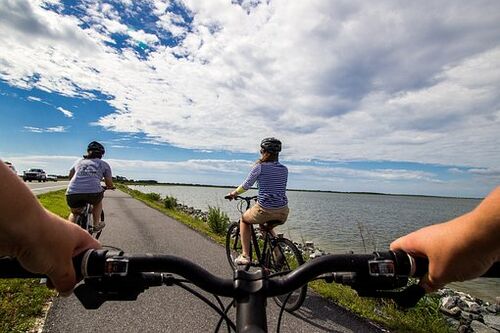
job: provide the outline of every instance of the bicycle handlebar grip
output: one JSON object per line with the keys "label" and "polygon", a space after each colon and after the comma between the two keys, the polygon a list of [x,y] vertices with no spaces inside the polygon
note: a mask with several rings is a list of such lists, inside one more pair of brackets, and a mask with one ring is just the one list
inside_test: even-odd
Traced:
{"label": "bicycle handlebar grip", "polygon": [[[428,258],[422,257],[411,257],[413,261],[413,267],[414,265],[412,277],[423,277],[428,271],[429,262]],[[500,262],[495,262],[485,273],[481,275],[481,277],[498,278],[500,277]]]}
{"label": "bicycle handlebar grip", "polygon": [[[38,273],[34,273],[27,270],[22,266],[16,258],[12,257],[0,257],[0,278],[46,278],[46,275]],[[75,269],[77,279],[79,280],[83,277],[80,270],[81,266],[82,260],[85,254],[85,252],[78,255],[73,258],[73,265]]]}
{"label": "bicycle handlebar grip", "polygon": [[33,273],[27,270],[23,267],[21,265],[17,259],[13,257],[2,257],[0,260],[0,278],[42,278],[46,276],[37,273]]}

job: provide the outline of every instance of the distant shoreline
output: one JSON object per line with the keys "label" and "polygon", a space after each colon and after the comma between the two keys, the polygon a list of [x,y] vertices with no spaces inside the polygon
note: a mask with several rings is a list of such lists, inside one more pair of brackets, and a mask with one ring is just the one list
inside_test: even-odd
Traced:
{"label": "distant shoreline", "polygon": [[[287,189],[287,191],[302,192],[324,193],[347,194],[354,194],[375,195],[394,196],[417,197],[437,198],[454,199],[466,199],[481,200],[484,198],[468,197],[458,197],[448,196],[428,195],[407,194],[387,193],[378,192],[350,191],[344,191],[322,190],[298,189]],[[134,181],[132,182],[124,181],[123,184],[130,185],[142,185],[165,186],[178,186],[197,187],[220,188],[236,188],[238,185],[230,186],[218,185],[198,184],[176,183],[167,183],[159,182],[152,180],[147,180],[143,181]]]}

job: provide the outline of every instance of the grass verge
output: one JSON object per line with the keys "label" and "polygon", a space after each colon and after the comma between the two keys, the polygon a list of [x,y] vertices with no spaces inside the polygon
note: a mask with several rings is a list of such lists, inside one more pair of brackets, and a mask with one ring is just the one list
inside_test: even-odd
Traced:
{"label": "grass verge", "polygon": [[[440,333],[445,332],[452,332],[451,328],[448,324],[443,316],[439,313],[438,306],[439,301],[437,297],[429,296],[424,297],[414,308],[407,310],[399,310],[392,301],[378,299],[362,298],[357,295],[355,291],[348,287],[333,283],[329,284],[321,281],[316,281],[309,284],[311,288],[324,297],[360,316],[368,319],[389,329],[394,332]],[[161,201],[153,200],[152,196],[137,190],[131,189],[124,185],[119,184],[118,188],[151,207],[160,211],[199,232],[211,238],[221,245],[225,245],[225,236],[218,235],[209,228],[208,224],[185,213],[172,209],[167,209]]]}
{"label": "grass verge", "polygon": [[[40,284],[38,279],[0,279],[0,332],[29,332],[34,326],[37,319],[44,315],[44,310],[49,301],[56,293],[45,286]],[[69,215],[69,210],[66,204],[65,197],[65,190],[57,191],[37,196],[44,207],[58,215],[65,218]]]}

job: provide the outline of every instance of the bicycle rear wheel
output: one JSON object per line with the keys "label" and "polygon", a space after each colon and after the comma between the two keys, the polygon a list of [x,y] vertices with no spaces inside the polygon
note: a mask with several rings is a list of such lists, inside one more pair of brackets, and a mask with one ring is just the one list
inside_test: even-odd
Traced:
{"label": "bicycle rear wheel", "polygon": [[88,216],[88,212],[87,207],[84,207],[80,214],[77,214],[75,219],[75,223],[83,229],[87,231],[88,231],[89,224],[90,222]]}
{"label": "bicycle rear wheel", "polygon": [[241,242],[240,233],[239,222],[233,222],[229,227],[226,236],[226,254],[230,265],[233,270],[237,267],[233,261],[242,253],[242,246]]}
{"label": "bicycle rear wheel", "polygon": [[[269,268],[273,274],[278,273],[286,274],[304,263],[303,257],[300,251],[291,240],[283,238],[274,238],[274,244],[268,254]],[[281,295],[274,297],[274,299],[278,306],[283,307],[289,312],[297,310],[303,303],[305,299],[307,291],[307,284],[287,294]],[[286,300],[286,304],[282,304],[285,302]]]}
{"label": "bicycle rear wheel", "polygon": [[[100,236],[103,230],[104,229],[100,229],[97,233],[94,234],[94,237],[97,239],[99,239]],[[104,218],[105,218],[104,214],[104,210],[102,210],[101,213],[100,218],[100,222],[104,222]]]}

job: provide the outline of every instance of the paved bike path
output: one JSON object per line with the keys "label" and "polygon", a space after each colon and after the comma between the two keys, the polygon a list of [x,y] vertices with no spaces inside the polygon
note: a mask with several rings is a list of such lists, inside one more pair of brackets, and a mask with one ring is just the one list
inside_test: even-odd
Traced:
{"label": "paved bike path", "polygon": [[[67,298],[58,297],[54,301],[46,319],[43,332],[206,332],[213,332],[219,319],[218,315],[204,303],[179,287],[153,287],[140,295],[135,302],[107,302],[96,310],[85,310],[74,295]],[[104,205],[107,225],[100,238],[103,244],[118,247],[129,253],[144,253],[171,254],[187,258],[199,264],[215,275],[228,277],[232,275],[223,247],[174,220],[149,207],[120,191],[106,191]],[[314,294],[309,290],[304,306],[292,315],[285,312],[281,328],[281,332],[381,332],[376,327]],[[268,328],[270,332],[276,331],[277,319],[279,311],[273,300],[268,300]],[[229,315],[234,318],[234,307]],[[223,299],[225,304],[229,303],[229,299]],[[228,330],[222,327],[222,333]]]}

